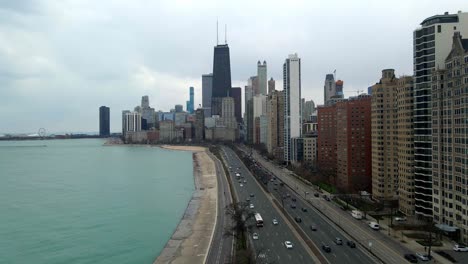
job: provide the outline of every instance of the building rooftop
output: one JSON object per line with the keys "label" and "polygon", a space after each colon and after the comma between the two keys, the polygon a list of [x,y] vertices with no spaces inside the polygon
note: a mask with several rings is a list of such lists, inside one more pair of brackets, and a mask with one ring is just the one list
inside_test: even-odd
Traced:
{"label": "building rooftop", "polygon": [[450,14],[447,12],[446,12],[442,15],[436,15],[429,17],[422,21],[420,25],[423,26],[429,26],[434,24],[445,23],[454,23],[459,21],[458,19],[458,15],[462,12],[460,10],[457,14]]}

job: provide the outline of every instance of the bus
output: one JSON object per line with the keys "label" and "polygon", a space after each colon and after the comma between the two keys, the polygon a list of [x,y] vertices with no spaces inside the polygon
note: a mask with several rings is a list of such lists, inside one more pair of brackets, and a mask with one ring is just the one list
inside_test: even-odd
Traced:
{"label": "bus", "polygon": [[259,213],[255,213],[255,218],[257,227],[263,227],[263,220],[260,214]]}

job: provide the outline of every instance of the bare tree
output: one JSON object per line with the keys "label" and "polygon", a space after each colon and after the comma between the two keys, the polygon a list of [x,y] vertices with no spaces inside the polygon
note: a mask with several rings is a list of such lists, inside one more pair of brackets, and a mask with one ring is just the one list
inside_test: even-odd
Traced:
{"label": "bare tree", "polygon": [[233,236],[242,241],[241,248],[246,249],[247,248],[246,237],[246,233],[253,228],[252,221],[248,221],[254,217],[254,213],[249,209],[249,204],[245,202],[236,202],[230,204],[226,206],[225,211],[226,215],[230,217],[233,223],[232,226],[225,229],[224,236]]}

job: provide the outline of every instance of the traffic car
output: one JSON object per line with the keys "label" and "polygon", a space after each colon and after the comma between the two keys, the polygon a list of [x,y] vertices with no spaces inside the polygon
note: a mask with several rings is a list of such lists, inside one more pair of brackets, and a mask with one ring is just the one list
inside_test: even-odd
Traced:
{"label": "traffic car", "polygon": [[297,217],[299,216],[295,217],[295,221],[298,223],[301,223],[302,221],[301,217]]}
{"label": "traffic car", "polygon": [[303,207],[301,209],[303,212],[307,212],[307,208]]}
{"label": "traffic car", "polygon": [[254,205],[252,204],[250,204],[249,207],[250,209],[254,209]]}
{"label": "traffic car", "polygon": [[316,197],[319,197],[319,193],[314,193],[315,198]]}
{"label": "traffic car", "polygon": [[291,200],[295,202],[296,202],[296,198],[293,197]]}
{"label": "traffic car", "polygon": [[313,231],[317,231],[317,229],[316,225],[312,224],[311,226],[310,224],[310,229]]}
{"label": "traffic car", "polygon": [[341,238],[337,237],[336,237],[334,241],[336,243],[334,244],[340,245],[344,244],[343,243]]}
{"label": "traffic car", "polygon": [[429,261],[430,259],[430,258],[427,254],[423,253],[416,253],[417,258],[418,258],[423,261]]}
{"label": "traffic car", "polygon": [[353,241],[349,241],[351,240],[347,241],[347,245],[351,248],[355,248],[356,246],[355,242]]}
{"label": "traffic car", "polygon": [[278,221],[275,217],[272,221],[273,225],[278,225],[279,222]]}
{"label": "traffic car", "polygon": [[296,203],[295,205],[294,203],[289,206],[293,209],[297,208],[296,207]]}
{"label": "traffic car", "polygon": [[256,196],[252,193],[250,193],[250,197],[253,197]]}
{"label": "traffic car", "polygon": [[287,249],[292,249],[293,248],[293,244],[289,241],[285,241],[284,244]]}
{"label": "traffic car", "polygon": [[406,254],[405,253],[404,258],[407,260],[412,263],[418,263],[418,261],[417,257],[413,254]]}
{"label": "traffic car", "polygon": [[372,229],[377,230],[381,229],[380,228],[379,224],[375,222],[370,222],[369,225]]}
{"label": "traffic car", "polygon": [[468,247],[465,245],[460,244],[456,244],[453,248],[454,251],[461,252],[468,252]]}
{"label": "traffic car", "polygon": [[395,217],[394,220],[398,222],[403,222],[407,220],[406,217]]}
{"label": "traffic car", "polygon": [[329,245],[325,244],[324,245],[323,243],[322,248],[325,252],[330,253],[331,251],[331,247]]}
{"label": "traffic car", "polygon": [[253,238],[254,240],[258,240],[259,239],[259,235],[257,233],[253,233]]}

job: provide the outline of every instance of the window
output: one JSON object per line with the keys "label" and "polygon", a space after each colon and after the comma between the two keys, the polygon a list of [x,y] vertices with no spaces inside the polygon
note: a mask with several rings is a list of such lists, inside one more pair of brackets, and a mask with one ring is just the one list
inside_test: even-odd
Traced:
{"label": "window", "polygon": [[441,25],[438,25],[437,27],[438,33],[441,33]]}

